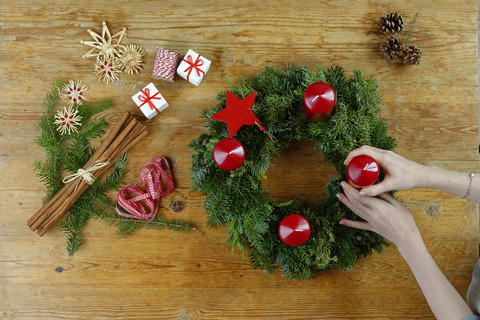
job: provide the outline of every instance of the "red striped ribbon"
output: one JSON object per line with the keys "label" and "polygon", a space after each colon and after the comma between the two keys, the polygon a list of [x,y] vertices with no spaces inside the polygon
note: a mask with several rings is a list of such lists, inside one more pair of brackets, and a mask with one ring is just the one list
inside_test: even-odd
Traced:
{"label": "red striped ribbon", "polygon": [[156,57],[152,74],[153,77],[161,78],[166,79],[173,81],[176,70],[177,63],[178,57],[178,53],[163,49],[159,47]]}
{"label": "red striped ribbon", "polygon": [[[117,198],[117,202],[116,211],[118,215],[141,220],[152,220],[156,217],[158,209],[159,198],[170,193],[174,187],[174,184],[171,175],[169,175],[170,169],[168,162],[165,157],[156,157],[148,162],[140,171],[142,179],[133,185],[128,185],[119,191]],[[166,190],[162,190],[161,179],[169,186]],[[163,169],[162,162],[166,164],[167,171]],[[120,205],[127,213],[121,211],[118,207]],[[137,194],[135,197],[129,198],[132,194]],[[138,187],[143,184],[143,190]]]}

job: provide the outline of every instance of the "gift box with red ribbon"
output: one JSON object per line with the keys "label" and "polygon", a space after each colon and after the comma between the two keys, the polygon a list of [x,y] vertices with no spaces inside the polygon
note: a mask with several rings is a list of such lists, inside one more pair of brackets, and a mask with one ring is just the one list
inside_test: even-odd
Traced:
{"label": "gift box with red ribbon", "polygon": [[133,101],[134,101],[143,113],[147,119],[150,119],[167,108],[169,106],[167,102],[163,96],[159,92],[153,83],[149,83],[148,85],[141,90],[136,94],[132,96]]}
{"label": "gift box with red ribbon", "polygon": [[189,50],[181,62],[177,69],[177,74],[194,85],[198,86],[209,69],[211,64],[211,61],[193,51],[194,50],[189,49]]}

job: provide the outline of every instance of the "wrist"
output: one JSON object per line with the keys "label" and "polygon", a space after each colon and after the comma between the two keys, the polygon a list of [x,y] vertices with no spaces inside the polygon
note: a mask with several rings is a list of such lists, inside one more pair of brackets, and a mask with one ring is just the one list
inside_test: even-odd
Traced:
{"label": "wrist", "polygon": [[408,263],[412,257],[413,258],[418,257],[421,253],[428,252],[426,248],[422,238],[418,231],[410,235],[404,240],[396,245],[398,250],[401,255]]}
{"label": "wrist", "polygon": [[431,180],[431,173],[433,169],[433,166],[428,166],[419,164],[415,164],[418,166],[413,171],[417,172],[415,185],[412,187],[417,188],[431,188],[432,181]]}

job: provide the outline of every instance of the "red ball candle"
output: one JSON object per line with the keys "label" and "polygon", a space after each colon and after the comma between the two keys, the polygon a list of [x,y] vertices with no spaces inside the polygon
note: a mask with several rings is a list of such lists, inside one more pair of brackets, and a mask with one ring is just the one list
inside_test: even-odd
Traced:
{"label": "red ball candle", "polygon": [[221,168],[225,170],[232,170],[237,168],[242,165],[245,158],[245,150],[242,144],[237,140],[233,138],[226,138],[219,141],[215,146],[213,150],[213,157],[216,164]]}
{"label": "red ball candle", "polygon": [[380,168],[378,164],[372,157],[365,155],[361,155],[352,159],[348,166],[347,171],[349,182],[352,186],[359,189],[373,184],[377,181],[380,172]]}
{"label": "red ball candle", "polygon": [[310,224],[303,216],[296,214],[291,214],[293,215],[286,216],[281,222],[279,226],[279,235],[282,241],[286,244],[290,246],[299,246],[305,243],[309,239],[311,232]]}
{"label": "red ball candle", "polygon": [[304,106],[303,111],[305,116],[309,121],[314,122],[318,122],[326,120],[330,117],[336,100],[336,94],[333,88],[328,84],[324,82],[316,82],[307,87],[304,94]]}

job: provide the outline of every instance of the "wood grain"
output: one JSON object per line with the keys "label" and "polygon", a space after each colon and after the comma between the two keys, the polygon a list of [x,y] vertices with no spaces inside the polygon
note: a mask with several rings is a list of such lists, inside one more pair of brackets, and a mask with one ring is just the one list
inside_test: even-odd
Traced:
{"label": "wood grain", "polygon": [[[203,109],[215,103],[215,95],[227,86],[223,79],[255,75],[266,65],[279,66],[287,62],[308,66],[341,64],[349,75],[355,67],[377,78],[383,98],[381,115],[398,141],[397,152],[421,163],[467,172],[478,170],[477,1],[469,0],[452,3],[446,0],[406,1],[316,1],[310,0],[224,1],[133,1],[97,2],[89,1],[3,0],[0,5],[0,173],[0,319],[419,319],[434,319],[412,274],[394,246],[364,259],[351,272],[334,270],[319,274],[309,281],[294,282],[250,268],[239,252],[231,253],[224,243],[225,229],[212,230],[207,227],[203,204],[204,198],[189,190],[191,150],[185,145],[204,130],[200,114]],[[96,222],[88,222],[83,232],[85,244],[75,256],[67,257],[64,235],[56,229],[40,239],[25,226],[25,222],[40,206],[45,189],[30,167],[34,160],[43,158],[43,150],[32,142],[38,131],[32,126],[40,120],[42,97],[56,77],[82,79],[89,87],[88,95],[93,100],[106,97],[114,98],[114,107],[102,115],[112,125],[125,110],[141,116],[130,97],[137,82],[149,82],[155,56],[153,46],[160,46],[184,54],[190,47],[212,61],[212,67],[198,88],[181,79],[172,84],[154,81],[171,106],[146,124],[150,135],[132,149],[127,182],[138,180],[138,169],[154,156],[169,156],[174,164],[175,192],[162,199],[162,215],[186,219],[197,227],[197,231],[187,234],[169,232],[142,231],[131,238],[118,240],[112,229]],[[432,190],[418,189],[397,194],[413,214],[429,250],[443,272],[462,295],[466,294],[473,266],[478,256],[478,205],[448,194]],[[335,171],[307,142],[296,142],[273,161],[265,187],[281,200],[297,199],[309,202],[324,196],[324,184]],[[89,49],[78,42],[90,39],[86,29],[99,30],[104,19],[112,32],[128,27],[128,42],[142,45],[147,51],[145,70],[137,76],[121,75],[120,80],[110,85],[98,82],[92,71],[94,60],[80,58]],[[375,31],[376,19],[391,11],[398,11],[408,19],[419,14],[416,31],[409,40],[424,51],[421,66],[410,67],[387,62],[378,54],[378,44],[384,38]],[[175,214],[169,205],[178,198],[186,202],[186,209]]]}

